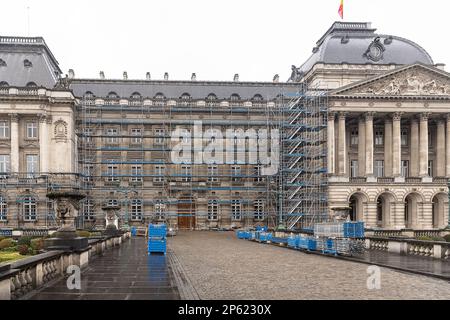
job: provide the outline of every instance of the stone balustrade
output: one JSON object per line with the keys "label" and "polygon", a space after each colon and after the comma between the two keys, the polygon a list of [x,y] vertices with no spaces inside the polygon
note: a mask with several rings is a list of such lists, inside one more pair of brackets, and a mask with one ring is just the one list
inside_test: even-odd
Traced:
{"label": "stone balustrade", "polygon": [[101,256],[103,252],[115,246],[119,246],[124,241],[130,238],[130,233],[126,232],[120,236],[114,237],[100,237],[89,240],[89,247],[86,251],[78,252],[51,251],[40,254],[9,263],[0,264],[0,300],[15,300],[26,297],[28,293],[55,279],[63,277],[66,273],[67,268],[73,264],[82,268],[87,266],[90,260],[97,256]]}
{"label": "stone balustrade", "polygon": [[419,256],[431,258],[448,260],[450,253],[450,243],[446,242],[423,241],[412,239],[402,239],[370,237],[366,237],[366,248],[372,250],[389,251],[387,252],[406,255]]}

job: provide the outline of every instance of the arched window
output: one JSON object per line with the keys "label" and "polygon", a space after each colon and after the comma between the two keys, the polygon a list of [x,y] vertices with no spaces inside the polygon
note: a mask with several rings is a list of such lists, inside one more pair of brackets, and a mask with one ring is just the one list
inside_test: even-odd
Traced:
{"label": "arched window", "polygon": [[216,221],[218,220],[219,210],[219,201],[217,200],[209,200],[208,203],[208,220],[212,221]]}
{"label": "arched window", "polygon": [[192,98],[190,94],[188,93],[183,93],[180,98],[181,102],[181,105],[185,107],[190,105],[190,102]]}
{"label": "arched window", "polygon": [[142,104],[142,97],[140,93],[138,92],[134,92],[130,97],[130,105],[134,106],[138,106]]}
{"label": "arched window", "polygon": [[255,94],[251,100],[252,100],[252,106],[255,107],[262,107],[263,105],[263,100],[264,100],[262,96],[263,95],[257,94]]}
{"label": "arched window", "polygon": [[7,219],[7,202],[5,198],[1,195],[0,196],[0,221],[6,221]]}
{"label": "arched window", "polygon": [[164,94],[162,93],[157,93],[154,97],[155,101],[155,105],[158,106],[165,106],[165,100],[166,98]]}
{"label": "arched window", "polygon": [[91,221],[94,220],[95,215],[94,214],[94,200],[93,200],[90,198],[86,198],[85,200],[84,198],[83,209],[83,219],[87,221]]}
{"label": "arched window", "polygon": [[2,59],[0,59],[0,67],[6,67],[7,66],[6,62]]}
{"label": "arched window", "polygon": [[85,99],[90,99],[95,98],[95,95],[90,91],[86,91],[83,96]]}
{"label": "arched window", "polygon": [[29,68],[33,66],[31,61],[27,59],[26,59],[22,62],[24,63],[24,67]]}
{"label": "arched window", "polygon": [[116,92],[112,92],[114,91],[110,92],[109,92],[106,98],[105,103],[107,105],[118,105],[119,103],[119,97]]}
{"label": "arched window", "polygon": [[207,107],[208,106],[212,107],[214,106],[218,106],[217,97],[214,93],[210,93],[206,98]]}
{"label": "arched window", "polygon": [[37,84],[34,82],[28,82],[26,85],[26,87],[34,87],[32,88],[37,87]]}
{"label": "arched window", "polygon": [[143,201],[139,199],[132,199],[131,202],[131,220],[137,221],[141,221],[143,217],[142,215],[143,213]]}
{"label": "arched window", "polygon": [[83,101],[81,102],[85,105],[94,105],[95,101],[94,102],[95,96],[91,91],[86,91],[83,96]]}
{"label": "arched window", "polygon": [[237,94],[232,94],[230,98],[230,105],[233,106],[240,106],[241,104],[241,97]]}
{"label": "arched window", "polygon": [[37,219],[36,201],[34,197],[30,196],[25,196],[23,199],[22,203],[23,209],[23,217],[25,221],[36,221]]}
{"label": "arched window", "polygon": [[0,81],[0,87],[7,87],[10,85],[5,81]]}

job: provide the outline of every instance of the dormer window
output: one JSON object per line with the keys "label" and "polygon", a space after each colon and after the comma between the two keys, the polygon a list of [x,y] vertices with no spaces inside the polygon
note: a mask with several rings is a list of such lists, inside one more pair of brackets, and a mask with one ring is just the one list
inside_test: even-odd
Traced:
{"label": "dormer window", "polygon": [[29,68],[31,68],[33,66],[31,61],[27,59],[26,59],[22,62],[24,63],[24,67]]}
{"label": "dormer window", "polygon": [[120,97],[116,94],[118,93],[113,92],[109,92],[107,96],[107,98],[113,99],[117,99]]}
{"label": "dormer window", "polygon": [[91,91],[87,91],[86,93],[85,91],[84,98],[87,99],[91,99],[95,98],[95,96]]}
{"label": "dormer window", "polygon": [[9,85],[7,82],[3,81],[0,82],[0,87],[8,87]]}
{"label": "dormer window", "polygon": [[26,85],[26,87],[32,87],[33,88],[37,87],[37,84],[34,82],[28,82]]}
{"label": "dormer window", "polygon": [[6,62],[2,59],[0,59],[0,67],[6,67],[7,66]]}
{"label": "dormer window", "polygon": [[165,101],[166,97],[161,93],[157,93],[154,98],[155,100],[155,104],[156,106],[160,106],[160,107],[165,105]]}
{"label": "dormer window", "polygon": [[141,94],[138,92],[134,92],[131,96],[130,98],[134,100],[140,100],[141,98]]}

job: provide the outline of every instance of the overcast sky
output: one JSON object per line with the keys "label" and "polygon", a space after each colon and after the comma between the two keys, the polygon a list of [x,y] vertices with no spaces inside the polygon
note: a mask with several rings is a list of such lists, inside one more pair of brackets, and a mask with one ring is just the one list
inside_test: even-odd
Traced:
{"label": "overcast sky", "polygon": [[[123,71],[127,71],[129,78],[144,79],[146,71],[150,71],[153,79],[162,79],[164,72],[169,72],[170,80],[189,79],[192,72],[196,72],[198,80],[232,80],[234,74],[239,72],[241,81],[271,81],[274,74],[280,74],[282,80],[288,80],[291,64],[300,65],[308,58],[315,43],[333,22],[340,19],[338,15],[339,0],[122,0],[79,0],[75,1],[35,0],[1,1],[0,35],[43,36],[57,59],[63,72],[73,67],[77,77],[98,77],[98,71],[103,70],[107,78],[121,78]],[[448,64],[446,71],[450,69],[449,14],[450,4],[448,0],[345,0],[345,21],[370,21],[379,32],[405,37],[418,43],[428,51],[436,63],[440,62]]]}

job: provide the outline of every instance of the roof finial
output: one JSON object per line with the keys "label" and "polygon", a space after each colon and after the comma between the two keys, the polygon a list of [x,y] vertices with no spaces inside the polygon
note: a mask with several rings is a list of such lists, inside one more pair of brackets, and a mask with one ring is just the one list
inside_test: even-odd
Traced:
{"label": "roof finial", "polygon": [[146,75],[146,80],[151,80],[151,76],[150,72],[147,72]]}
{"label": "roof finial", "polygon": [[239,74],[235,74],[234,77],[233,81],[236,82],[240,81],[239,80]]}
{"label": "roof finial", "polygon": [[127,71],[124,71],[123,74],[123,79],[126,80],[128,79]]}
{"label": "roof finial", "polygon": [[105,75],[103,71],[100,71],[99,75],[100,77],[100,79],[105,79]]}
{"label": "roof finial", "polygon": [[196,81],[196,73],[192,73],[191,77],[191,81]]}
{"label": "roof finial", "polygon": [[75,77],[75,73],[73,69],[69,69],[68,74],[69,79],[74,79]]}
{"label": "roof finial", "polygon": [[277,74],[275,74],[273,78],[273,82],[276,83],[280,82],[279,81],[279,75]]}
{"label": "roof finial", "polygon": [[165,81],[169,80],[169,76],[168,72],[165,72],[164,76],[164,80],[167,80]]}

